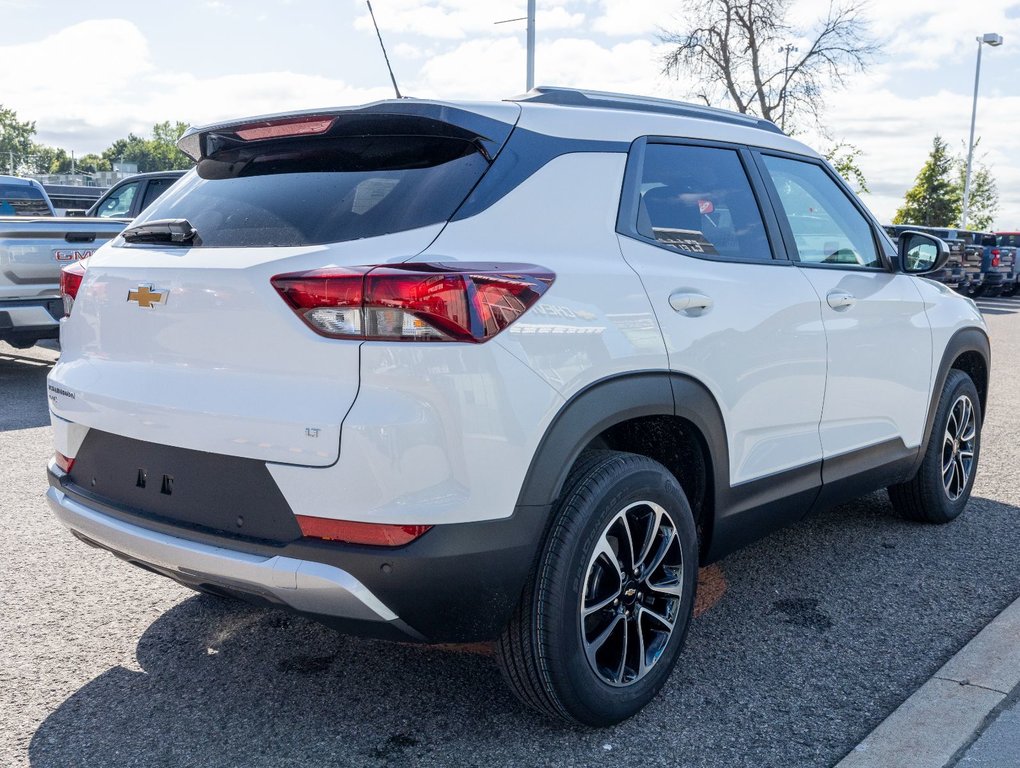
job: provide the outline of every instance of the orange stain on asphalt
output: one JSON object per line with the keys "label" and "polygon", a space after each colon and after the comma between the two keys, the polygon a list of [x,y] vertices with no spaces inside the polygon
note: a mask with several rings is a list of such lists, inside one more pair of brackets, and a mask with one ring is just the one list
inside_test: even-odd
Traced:
{"label": "orange stain on asphalt", "polygon": [[697,595],[694,610],[694,617],[701,616],[709,610],[721,599],[727,588],[726,580],[721,568],[718,564],[713,564],[700,569],[699,574]]}

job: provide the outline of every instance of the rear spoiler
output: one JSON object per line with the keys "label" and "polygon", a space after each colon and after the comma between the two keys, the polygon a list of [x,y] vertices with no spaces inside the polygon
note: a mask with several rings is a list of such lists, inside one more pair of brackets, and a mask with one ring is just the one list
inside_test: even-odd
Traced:
{"label": "rear spoiler", "polygon": [[210,158],[222,151],[282,140],[323,135],[338,136],[362,136],[376,134],[398,134],[458,138],[473,142],[487,159],[493,159],[505,143],[520,115],[520,106],[501,103],[495,111],[487,104],[486,114],[439,102],[403,99],[398,101],[382,101],[358,107],[303,111],[254,117],[189,128],[177,142],[178,148],[196,162]]}

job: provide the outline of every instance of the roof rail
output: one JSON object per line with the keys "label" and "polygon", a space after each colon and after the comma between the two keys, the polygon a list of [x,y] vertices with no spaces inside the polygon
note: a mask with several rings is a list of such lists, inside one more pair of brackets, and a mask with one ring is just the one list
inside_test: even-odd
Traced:
{"label": "roof rail", "polygon": [[538,86],[522,96],[514,97],[508,101],[550,104],[554,105],[639,111],[668,114],[740,125],[786,135],[774,122],[753,116],[707,106],[659,98],[561,87]]}

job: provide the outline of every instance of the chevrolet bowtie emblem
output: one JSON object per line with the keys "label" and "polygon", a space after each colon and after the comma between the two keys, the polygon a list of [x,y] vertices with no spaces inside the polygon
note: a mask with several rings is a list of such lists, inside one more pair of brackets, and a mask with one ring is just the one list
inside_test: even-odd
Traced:
{"label": "chevrolet bowtie emblem", "polygon": [[127,301],[132,301],[137,302],[140,307],[147,308],[153,308],[155,304],[163,302],[168,291],[154,291],[152,286],[148,286],[140,285],[137,290],[130,290],[127,297]]}

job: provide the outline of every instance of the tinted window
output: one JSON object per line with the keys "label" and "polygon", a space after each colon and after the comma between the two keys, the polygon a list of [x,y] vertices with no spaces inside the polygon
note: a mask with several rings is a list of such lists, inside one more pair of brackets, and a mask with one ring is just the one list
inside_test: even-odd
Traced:
{"label": "tinted window", "polygon": [[43,194],[36,186],[28,185],[0,184],[0,216],[48,216],[52,213]]}
{"label": "tinted window", "polygon": [[170,187],[177,179],[165,179],[155,178],[149,180],[145,192],[140,210],[141,211],[146,209]]}
{"label": "tinted window", "polygon": [[413,229],[448,220],[489,166],[471,141],[437,136],[353,136],[290,141],[219,153],[214,160],[203,160],[195,172],[188,174],[173,190],[161,196],[138,220],[185,218],[197,229],[201,246],[295,246],[346,241]]}
{"label": "tinted window", "polygon": [[100,205],[96,213],[96,217],[125,217],[130,215],[132,203],[142,183],[140,181],[125,184],[115,189]]}
{"label": "tinted window", "polygon": [[1020,234],[1001,234],[997,236],[997,244],[1001,246],[1014,247],[1020,247]]}
{"label": "tinted window", "polygon": [[856,267],[882,267],[869,222],[852,203],[835,181],[819,165],[766,155],[764,162],[779,194],[779,198],[795,240],[796,256],[801,262]]}
{"label": "tinted window", "polygon": [[772,255],[761,214],[739,155],[735,150],[668,144],[650,144],[646,147],[641,185],[637,227],[640,234],[688,253],[747,259],[771,259]]}

